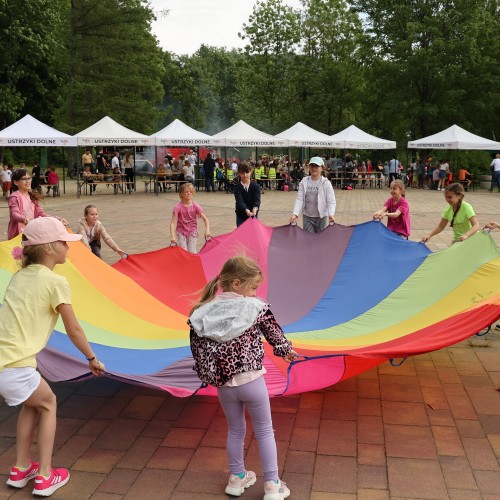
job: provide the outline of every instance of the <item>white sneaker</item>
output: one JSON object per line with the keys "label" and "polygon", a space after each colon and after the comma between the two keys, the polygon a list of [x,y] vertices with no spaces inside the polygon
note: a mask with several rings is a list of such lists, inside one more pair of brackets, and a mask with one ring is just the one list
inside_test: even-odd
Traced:
{"label": "white sneaker", "polygon": [[244,493],[245,489],[255,484],[256,480],[256,474],[252,471],[245,471],[245,475],[243,479],[236,475],[231,474],[229,478],[228,484],[225,490],[226,494],[234,496],[239,496]]}
{"label": "white sneaker", "polygon": [[280,480],[274,481],[266,481],[264,487],[264,491],[265,495],[263,500],[283,500],[289,497],[290,493],[291,493],[289,489],[284,482]]}

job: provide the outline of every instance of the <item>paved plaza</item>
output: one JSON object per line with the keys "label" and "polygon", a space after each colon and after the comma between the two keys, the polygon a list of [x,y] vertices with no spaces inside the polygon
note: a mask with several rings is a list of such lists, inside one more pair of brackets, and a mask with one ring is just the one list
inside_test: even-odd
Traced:
{"label": "paved plaza", "polygon": [[[445,349],[408,359],[400,368],[387,363],[325,390],[272,400],[273,420],[278,446],[280,474],[292,491],[290,499],[306,500],[383,499],[500,499],[500,330],[483,338],[474,338]],[[53,384],[59,403],[54,465],[71,469],[71,481],[52,496],[59,499],[128,500],[210,500],[229,498],[223,493],[229,475],[225,449],[226,422],[216,398],[200,397],[178,398],[156,391],[101,378],[79,383]],[[96,205],[107,231],[129,255],[163,248],[169,244],[168,229],[172,207],[179,199],[174,190],[158,195],[145,192],[141,181],[132,195],[116,194],[100,185],[95,196],[76,197],[75,181],[67,181],[65,195],[44,200],[45,212],[66,217],[74,230],[86,204]],[[337,191],[337,223],[347,225],[369,221],[373,212],[390,196],[387,189],[357,189],[353,191]],[[18,492],[5,486],[6,474],[14,462],[17,410],[0,403],[0,498],[32,499],[30,486]],[[437,224],[446,202],[441,192],[409,189],[406,195],[411,207],[412,240],[417,241]],[[209,219],[213,236],[235,229],[234,197],[224,192],[208,193],[200,191],[195,195]],[[294,192],[265,191],[259,220],[271,226],[288,224],[295,196]],[[466,200],[472,204],[481,224],[491,220],[500,221],[500,194],[481,191],[466,193]],[[246,466],[259,474],[257,483],[243,494],[242,499],[254,500],[263,498],[263,483],[256,442],[249,426],[246,442]],[[448,228],[427,245],[436,252],[450,245],[452,231]],[[5,240],[8,215],[6,201],[0,201],[0,240]],[[109,264],[115,262],[118,256],[106,247],[102,255]],[[491,234],[500,247],[500,230]]]}

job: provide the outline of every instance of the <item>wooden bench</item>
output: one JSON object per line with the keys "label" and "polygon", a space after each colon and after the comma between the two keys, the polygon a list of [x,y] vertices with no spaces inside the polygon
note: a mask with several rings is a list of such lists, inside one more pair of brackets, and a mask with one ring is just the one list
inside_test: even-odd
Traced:
{"label": "wooden bench", "polygon": [[50,191],[52,190],[52,196],[55,197],[60,197],[60,187],[59,180],[56,185],[48,184],[48,180],[46,176],[40,176],[40,178],[42,182],[40,185],[40,191],[43,195],[43,188],[45,187],[47,190],[45,196],[49,196]]}
{"label": "wooden bench", "polygon": [[[125,174],[113,174],[113,179],[108,178],[108,180],[104,179],[98,174],[94,174],[92,183],[81,178],[77,180],[77,195],[78,199],[82,194],[92,196],[96,192],[97,186],[104,185],[108,188],[112,185],[114,194],[116,195],[120,192],[125,195],[128,190],[130,194],[133,187],[133,182],[124,182]],[[116,180],[118,175],[120,175],[120,180]],[[128,187],[129,183],[131,185],[129,190]]]}
{"label": "wooden bench", "polygon": [[[179,187],[180,185],[191,181],[181,180],[174,180],[166,178],[165,180],[158,180],[156,174],[150,174],[149,178],[143,179],[142,181],[144,184],[145,192],[154,192],[158,195],[161,190],[160,188],[164,186],[165,188],[170,189],[171,186],[174,186],[175,192],[179,192]],[[204,179],[195,179],[195,183],[194,184],[197,191],[200,187],[204,185]]]}
{"label": "wooden bench", "polygon": [[[477,191],[480,183],[478,180],[470,179],[470,186],[469,184],[470,191]],[[467,189],[467,187],[468,181],[466,180],[459,181],[461,180],[457,181],[459,183],[463,186],[466,191]]]}

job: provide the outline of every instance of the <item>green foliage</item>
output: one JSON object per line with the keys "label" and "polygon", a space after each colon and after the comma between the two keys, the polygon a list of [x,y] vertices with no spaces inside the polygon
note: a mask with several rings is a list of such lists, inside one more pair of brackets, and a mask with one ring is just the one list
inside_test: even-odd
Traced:
{"label": "green foliage", "polygon": [[[408,0],[355,0],[356,7],[366,18],[366,37],[362,47],[368,71],[366,79],[375,85],[365,85],[364,104],[370,126],[381,129],[387,136],[395,138],[401,146],[408,140],[425,136],[443,129],[454,123],[489,137],[499,121],[485,109],[492,106],[498,110],[498,85],[492,85],[494,81],[498,82],[498,69],[494,68],[492,56],[498,61],[498,35],[491,32],[498,20],[498,12],[494,14],[486,8],[489,1],[481,0],[455,0],[451,3],[443,0],[428,0],[424,2],[415,2]],[[492,35],[482,41],[485,30]],[[491,42],[493,46],[493,52],[485,46]],[[482,112],[489,116],[486,124]]]}
{"label": "green foliage", "polygon": [[289,109],[292,87],[291,83],[295,75],[293,71],[295,59],[295,52],[300,41],[300,13],[290,7],[285,5],[282,0],[266,0],[256,2],[248,24],[244,24],[240,37],[248,41],[245,50],[246,55],[240,76],[241,82],[240,89],[242,94],[236,108],[239,116],[258,127],[277,134],[283,116]]}
{"label": "green foliage", "polygon": [[61,27],[64,17],[64,0],[0,0],[0,128],[7,126],[27,113],[31,114],[50,123],[55,101],[63,76],[60,60],[64,48],[61,33]]}
{"label": "green foliage", "polygon": [[[0,129],[27,113],[68,133],[75,133],[107,115],[128,127],[144,133],[153,133],[177,117],[194,128],[213,134],[242,119],[266,132],[277,133],[300,121],[330,135],[353,123],[373,134],[398,141],[401,157],[406,157],[406,141],[437,132],[454,123],[485,137],[500,140],[500,49],[498,0],[302,0],[302,9],[293,9],[280,0],[258,0],[239,36],[246,42],[245,50],[228,50],[202,45],[193,56],[179,56],[160,50],[151,30],[154,14],[147,0],[0,0]],[[487,153],[461,153],[458,162],[487,173],[491,161]],[[13,160],[29,159],[30,153],[13,152]],[[59,150],[54,160],[66,163]]]}
{"label": "green foliage", "polygon": [[305,11],[301,33],[302,54],[299,59],[300,72],[294,80],[297,86],[295,94],[299,101],[302,112],[301,121],[308,122],[315,128],[329,134],[337,132],[355,122],[359,124],[362,119],[361,108],[361,94],[364,74],[359,49],[362,34],[360,21],[358,17],[343,0],[303,0]]}
{"label": "green foliage", "polygon": [[244,55],[239,53],[235,50],[229,51],[219,48],[202,45],[198,51],[189,59],[189,63],[198,83],[198,90],[205,107],[205,117],[203,128],[208,134],[214,134],[228,127],[238,119],[237,112],[237,105],[239,98],[239,76]]}
{"label": "green foliage", "polygon": [[69,73],[68,83],[62,94],[57,121],[61,128],[75,133],[107,115],[126,126],[143,133],[153,133],[161,116],[159,108],[163,94],[162,79],[165,71],[161,52],[149,28],[155,16],[149,6],[137,0],[71,0],[69,19],[67,62]]}

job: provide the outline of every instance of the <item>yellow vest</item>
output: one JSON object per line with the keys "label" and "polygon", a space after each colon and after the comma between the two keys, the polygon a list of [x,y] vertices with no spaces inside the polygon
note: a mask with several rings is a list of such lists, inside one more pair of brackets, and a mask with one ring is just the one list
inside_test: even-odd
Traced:
{"label": "yellow vest", "polygon": [[268,174],[269,179],[271,180],[275,180],[276,178],[276,168],[273,166],[272,165],[269,169]]}
{"label": "yellow vest", "polygon": [[256,167],[254,171],[255,173],[255,179],[261,179],[261,178],[263,171],[263,167]]}

